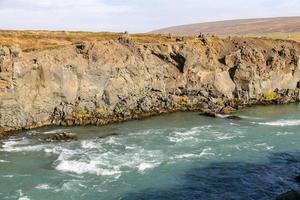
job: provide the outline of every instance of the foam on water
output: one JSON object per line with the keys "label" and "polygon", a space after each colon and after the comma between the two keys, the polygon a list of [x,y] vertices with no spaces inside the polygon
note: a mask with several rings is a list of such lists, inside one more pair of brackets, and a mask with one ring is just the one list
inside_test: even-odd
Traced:
{"label": "foam on water", "polygon": [[7,141],[3,141],[3,143],[2,147],[4,148],[8,148],[18,145],[25,145],[29,143],[29,140],[27,138],[23,137],[22,138],[18,138],[18,139],[13,138]]}
{"label": "foam on water", "polygon": [[0,151],[11,152],[35,152],[40,151],[45,147],[42,145],[34,145],[32,146],[24,146],[16,147],[18,146],[12,147],[7,147],[1,150]]}
{"label": "foam on water", "polygon": [[[121,175],[129,170],[133,170],[137,168],[140,171],[144,171],[152,169],[159,165],[162,159],[161,156],[161,152],[151,150],[147,150],[139,146],[131,146],[126,144],[122,144],[117,138],[111,137],[110,138],[98,140],[85,140],[80,142],[80,148],[75,149],[67,149],[69,148],[62,149],[57,159],[54,163],[55,169],[64,172],[68,172],[78,174],[94,174],[98,176],[112,176],[113,178],[117,178]],[[125,148],[128,146],[130,148]]]}
{"label": "foam on water", "polygon": [[220,135],[216,137],[220,140],[230,140],[236,137],[237,136],[235,136],[228,134],[218,134]]}
{"label": "foam on water", "polygon": [[38,185],[34,188],[41,190],[47,190],[51,188],[48,184],[40,184]]}
{"label": "foam on water", "polygon": [[114,137],[109,137],[109,138],[105,140],[106,145],[107,144],[116,145],[121,145],[121,143],[117,142],[116,138]]}
{"label": "foam on water", "polygon": [[262,125],[273,126],[279,126],[283,127],[288,126],[299,126],[300,124],[300,120],[276,120],[278,121],[264,122],[254,122],[252,123]]}
{"label": "foam on water", "polygon": [[275,135],[280,136],[292,135],[296,134],[293,132],[289,132],[285,131],[283,132],[277,132],[277,134]]}
{"label": "foam on water", "polygon": [[193,143],[197,143],[202,140],[199,136],[205,131],[206,131],[212,127],[210,126],[206,126],[202,127],[195,127],[188,129],[181,129],[171,132],[168,137],[169,141],[175,143],[184,143],[188,142]]}
{"label": "foam on water", "polygon": [[212,156],[215,156],[215,153],[211,152],[213,151],[213,149],[208,147],[208,148],[203,149],[200,153],[190,153],[177,155],[173,158],[178,159],[191,159],[200,158]]}
{"label": "foam on water", "polygon": [[141,131],[130,133],[127,135],[134,136],[140,136],[151,135],[149,134],[154,135],[159,135],[163,133],[164,133],[165,130],[159,129],[150,129],[142,131]]}
{"label": "foam on water", "polygon": [[203,150],[202,151],[199,156],[201,157],[205,156],[209,156],[209,155],[213,156],[216,154],[211,152],[212,150],[212,148],[207,148]]}
{"label": "foam on water", "polygon": [[185,154],[177,155],[176,154],[175,159],[179,159],[194,158],[200,156],[196,154],[187,153],[189,154]]}
{"label": "foam on water", "polygon": [[19,139],[13,139],[6,141],[3,142],[2,147],[0,150],[0,151],[9,152],[21,152],[36,151],[40,151],[43,149],[44,145],[41,144],[37,145],[30,145],[30,140],[26,138],[23,138]]}
{"label": "foam on water", "polygon": [[96,143],[95,141],[91,140],[85,140],[81,142],[81,147],[84,149],[90,149],[101,148],[101,143]]}
{"label": "foam on water", "polygon": [[76,173],[77,174],[82,174],[86,173],[95,174],[99,176],[109,176],[118,175],[122,172],[118,169],[117,165],[116,167],[112,167],[112,169],[106,169],[101,167],[101,162],[93,160],[89,162],[72,161],[62,160],[56,167],[56,169],[60,171]]}
{"label": "foam on water", "polygon": [[[168,162],[173,159],[199,158],[204,156],[213,155],[210,151],[213,149],[207,148],[198,153],[189,155],[176,153],[176,144],[172,144],[171,147],[175,149],[174,156],[167,156],[164,152],[152,149],[146,149],[137,143],[124,143],[124,141],[118,137],[110,137],[102,139],[85,140],[78,142],[76,148],[68,143],[60,144],[46,144],[32,145],[28,139],[22,140],[11,140],[4,143],[3,147],[3,151],[10,152],[39,151],[43,151],[46,153],[59,155],[53,163],[53,167],[57,170],[63,172],[76,174],[80,175],[85,174],[94,174],[98,176],[104,176],[116,178],[120,177],[122,174],[136,169],[140,172],[144,173],[157,167],[163,162],[169,163]],[[182,145],[187,145],[184,141],[195,144],[209,141],[210,140],[200,139],[199,135],[213,127],[210,125],[200,127],[195,127],[187,129],[177,129],[171,132],[166,138],[169,142],[182,143]],[[133,135],[129,134],[128,137],[147,137],[147,135],[153,135],[154,128],[153,130],[144,132],[142,134],[136,133]]]}
{"label": "foam on water", "polygon": [[19,197],[18,200],[29,200],[31,199],[27,196],[23,194],[22,190],[18,190],[17,193],[19,193]]}
{"label": "foam on water", "polygon": [[51,144],[47,145],[44,145],[42,149],[45,153],[54,154],[59,154],[66,148],[61,147],[63,146],[57,145],[54,146]]}
{"label": "foam on water", "polygon": [[149,169],[152,169],[158,166],[160,163],[142,163],[138,165],[138,169],[140,172],[144,172]]}
{"label": "foam on water", "polygon": [[23,196],[18,199],[19,200],[29,200],[31,199],[27,196]]}
{"label": "foam on water", "polygon": [[262,144],[257,144],[253,145],[256,147],[260,147],[264,148],[268,150],[270,150],[274,149],[274,146],[269,145],[266,143],[260,143]]}
{"label": "foam on water", "polygon": [[15,176],[13,175],[3,175],[0,177],[7,178],[13,178]]}

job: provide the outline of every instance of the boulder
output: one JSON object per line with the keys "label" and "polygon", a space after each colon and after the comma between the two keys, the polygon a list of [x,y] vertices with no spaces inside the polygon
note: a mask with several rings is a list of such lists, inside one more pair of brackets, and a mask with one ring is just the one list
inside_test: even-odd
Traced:
{"label": "boulder", "polygon": [[230,115],[226,115],[220,114],[210,111],[203,111],[203,112],[199,114],[205,116],[206,116],[214,118],[221,118],[233,120],[242,120],[242,118],[238,116]]}
{"label": "boulder", "polygon": [[236,87],[235,83],[232,80],[229,73],[226,71],[222,71],[224,72],[216,72],[213,76],[211,82],[217,91],[223,94],[227,97],[231,98],[233,97],[233,93]]}
{"label": "boulder", "polygon": [[221,113],[224,114],[228,114],[232,113],[236,111],[236,109],[231,107],[232,106],[227,106],[223,108],[222,107]]}
{"label": "boulder", "polygon": [[71,133],[64,132],[60,133],[57,133],[51,134],[47,136],[46,141],[51,141],[49,142],[58,141],[66,141],[77,140],[78,138],[78,137],[75,133]]}

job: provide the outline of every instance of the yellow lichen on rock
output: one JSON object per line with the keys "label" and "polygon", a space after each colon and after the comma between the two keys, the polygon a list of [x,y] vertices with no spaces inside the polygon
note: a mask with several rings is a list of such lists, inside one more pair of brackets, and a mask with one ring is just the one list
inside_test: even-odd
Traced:
{"label": "yellow lichen on rock", "polygon": [[98,116],[105,117],[109,116],[110,115],[110,111],[109,107],[102,107],[100,108],[96,108],[95,112]]}
{"label": "yellow lichen on rock", "polygon": [[266,102],[270,102],[278,100],[280,97],[280,95],[273,91],[270,91],[263,94],[262,100]]}
{"label": "yellow lichen on rock", "polygon": [[189,99],[187,96],[181,96],[177,98],[176,101],[176,106],[179,107],[188,105]]}
{"label": "yellow lichen on rock", "polygon": [[80,107],[78,105],[75,109],[74,116],[76,119],[81,119],[90,117],[90,114],[86,111]]}

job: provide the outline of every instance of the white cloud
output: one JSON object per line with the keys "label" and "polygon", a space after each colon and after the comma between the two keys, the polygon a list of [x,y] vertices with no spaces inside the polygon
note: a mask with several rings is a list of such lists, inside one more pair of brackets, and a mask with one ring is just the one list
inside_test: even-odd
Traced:
{"label": "white cloud", "polygon": [[148,31],[162,27],[190,23],[228,19],[245,18],[265,17],[299,15],[300,5],[300,0],[253,0],[249,1],[241,0],[148,0],[0,0],[0,29],[59,29],[74,30],[97,31],[122,31],[127,30],[136,32],[141,31]]}
{"label": "white cloud", "polygon": [[0,0],[0,17],[1,21],[0,26],[1,29],[31,29],[70,30],[100,31],[107,30],[112,31],[125,30],[123,25],[118,25],[116,16],[122,16],[122,14],[130,12],[131,7],[126,5],[111,5],[95,0],[17,0]]}
{"label": "white cloud", "polygon": [[21,8],[26,9],[29,7],[37,9],[42,8],[60,8],[84,6],[89,6],[87,7],[94,6],[103,6],[103,5],[100,1],[94,0],[75,0],[77,1],[71,0],[1,0],[0,3],[1,7],[0,8]]}
{"label": "white cloud", "polygon": [[[300,15],[299,11],[300,9],[300,0],[253,0],[249,1],[241,0],[151,0],[151,4],[149,0],[147,6],[142,6],[138,15],[143,16],[135,21],[143,21],[141,20],[147,21],[148,26],[148,30],[155,29],[158,27],[165,27],[169,26],[210,21],[214,21],[231,19],[254,18],[284,16],[293,16]],[[141,15],[142,12],[145,15]],[[152,16],[150,18],[146,16]]]}

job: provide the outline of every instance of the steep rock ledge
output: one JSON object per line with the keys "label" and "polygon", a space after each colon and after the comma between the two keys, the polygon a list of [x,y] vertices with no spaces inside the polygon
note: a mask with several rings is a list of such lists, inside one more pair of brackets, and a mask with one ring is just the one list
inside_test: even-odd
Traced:
{"label": "steep rock ledge", "polygon": [[22,52],[17,46],[7,47],[0,47],[0,132],[3,136],[10,131],[34,128],[49,125],[103,125],[108,123],[140,118],[161,113],[182,110],[192,110],[222,112],[228,112],[247,105],[266,103],[285,103],[299,101],[300,75],[299,43],[287,41],[264,39],[242,38],[233,38],[221,39],[216,37],[198,38],[191,40],[181,40],[171,43],[135,43],[129,38],[122,38],[118,40],[110,40],[98,42],[84,43],[55,49],[29,52]]}

